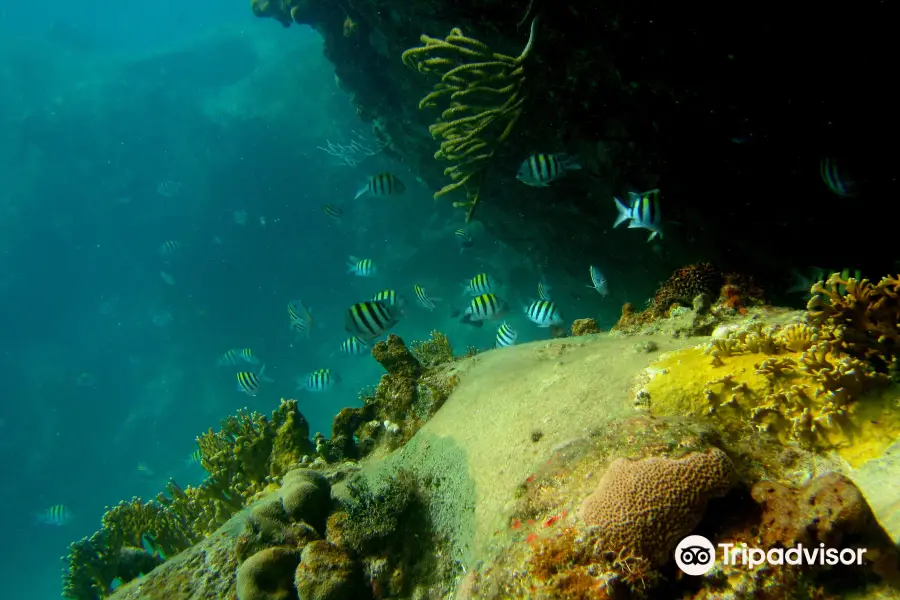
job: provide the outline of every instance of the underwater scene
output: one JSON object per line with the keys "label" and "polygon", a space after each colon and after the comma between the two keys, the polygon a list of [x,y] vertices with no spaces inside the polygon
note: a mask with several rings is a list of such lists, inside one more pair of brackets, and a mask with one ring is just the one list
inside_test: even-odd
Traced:
{"label": "underwater scene", "polygon": [[0,598],[44,600],[405,600],[900,599],[900,247],[897,235],[896,93],[891,80],[893,20],[885,2],[858,2],[838,10],[768,3],[732,7],[615,0],[273,0],[62,3],[0,5],[0,374],[1,531]]}

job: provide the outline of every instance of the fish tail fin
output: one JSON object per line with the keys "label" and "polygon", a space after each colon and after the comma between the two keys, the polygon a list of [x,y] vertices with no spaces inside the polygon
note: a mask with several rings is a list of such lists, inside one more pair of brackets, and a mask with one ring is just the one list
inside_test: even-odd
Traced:
{"label": "fish tail fin", "polygon": [[627,220],[631,217],[630,212],[630,207],[625,205],[618,197],[614,197],[618,214],[613,226],[616,227]]}
{"label": "fish tail fin", "polygon": [[566,170],[581,170],[582,167],[577,158],[570,155],[565,155],[565,154],[560,157],[562,167]]}
{"label": "fish tail fin", "polygon": [[358,199],[365,194],[368,190],[368,186],[365,186],[356,193],[354,197],[354,200]]}
{"label": "fish tail fin", "polygon": [[463,312],[457,309],[456,309],[451,312],[451,318],[459,318],[462,313]]}
{"label": "fish tail fin", "polygon": [[274,380],[264,375],[265,370],[266,366],[264,363],[257,374],[260,380],[263,381],[270,382],[274,382]]}

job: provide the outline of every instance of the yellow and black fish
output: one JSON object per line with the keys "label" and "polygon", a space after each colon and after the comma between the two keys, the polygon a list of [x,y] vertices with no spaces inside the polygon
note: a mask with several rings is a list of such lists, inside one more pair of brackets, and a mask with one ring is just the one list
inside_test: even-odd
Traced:
{"label": "yellow and black fish", "polygon": [[499,348],[511,346],[516,344],[518,336],[517,331],[507,323],[504,321],[498,329],[496,337],[495,347]]}
{"label": "yellow and black fish", "polygon": [[485,273],[480,273],[464,284],[464,293],[474,296],[493,292],[495,287],[495,283],[489,275]]}
{"label": "yellow and black fish", "polygon": [[565,154],[550,154],[538,153],[527,158],[521,165],[516,176],[519,181],[533,187],[545,187],[550,183],[564,176],[567,171],[581,169],[580,165],[571,157]]}
{"label": "yellow and black fish", "polygon": [[309,337],[313,324],[313,318],[310,310],[301,300],[293,300],[288,305],[288,309],[290,325],[291,330],[303,337]]}
{"label": "yellow and black fish", "polygon": [[469,231],[465,228],[460,228],[455,231],[455,235],[457,242],[460,247],[460,254],[464,251],[473,247],[473,240]]}
{"label": "yellow and black fish", "polygon": [[160,248],[160,254],[165,257],[170,257],[175,255],[179,253],[182,247],[180,242],[173,240],[168,240],[163,242]]}
{"label": "yellow and black fish", "polygon": [[372,260],[373,259],[360,259],[354,256],[348,256],[347,273],[362,277],[374,277],[377,273],[377,268]]}
{"label": "yellow and black fish", "polygon": [[348,338],[341,343],[341,351],[347,355],[356,356],[364,354],[369,351],[369,346],[367,343],[355,336]]}
{"label": "yellow and black fish", "polygon": [[430,298],[423,287],[419,285],[415,285],[414,290],[416,298],[420,305],[429,310],[433,310],[436,308],[434,300],[442,300],[439,298]]}
{"label": "yellow and black fish", "polygon": [[244,348],[242,349],[230,349],[221,356],[218,362],[218,366],[235,365],[240,361],[255,365],[260,363],[253,353],[252,349],[248,348]]}
{"label": "yellow and black fish", "polygon": [[383,197],[401,195],[405,192],[405,186],[401,180],[392,173],[384,172],[371,177],[365,186],[356,193],[355,200],[368,193],[378,197]]}
{"label": "yellow and black fish", "polygon": [[352,305],[347,312],[345,322],[345,328],[347,332],[366,342],[373,340],[392,328],[399,322],[398,313],[384,302],[367,301]]}
{"label": "yellow and black fish", "polygon": [[[495,319],[502,317],[505,313],[508,307],[507,303],[492,293],[485,293],[472,298],[466,308],[462,313],[461,322],[467,324],[477,327],[482,327],[483,321]],[[455,311],[451,316],[456,317],[460,315],[460,311]]]}
{"label": "yellow and black fish", "polygon": [[340,382],[340,377],[330,369],[319,369],[305,376],[298,379],[298,390],[304,390],[314,392],[319,392],[328,390],[336,384]]}
{"label": "yellow and black fish", "polygon": [[237,390],[245,393],[250,396],[256,396],[260,389],[263,381],[271,382],[272,380],[264,376],[265,365],[264,364],[258,372],[254,372],[250,371],[240,372],[236,374],[237,382]]}
{"label": "yellow and black fish", "polygon": [[335,221],[340,222],[343,216],[343,212],[340,208],[330,204],[324,204],[322,208],[323,213]]}

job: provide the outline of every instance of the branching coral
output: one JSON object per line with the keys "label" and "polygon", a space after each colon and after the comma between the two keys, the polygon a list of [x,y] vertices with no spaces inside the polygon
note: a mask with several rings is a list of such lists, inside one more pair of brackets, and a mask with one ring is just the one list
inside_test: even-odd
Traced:
{"label": "branching coral", "polygon": [[524,63],[533,47],[537,21],[537,17],[532,21],[529,41],[518,58],[497,53],[483,43],[464,35],[460,28],[454,28],[444,40],[422,35],[419,40],[425,45],[406,50],[402,55],[403,64],[423,74],[441,76],[432,91],[419,102],[420,109],[438,106],[438,101],[446,102],[446,107],[438,120],[428,128],[435,139],[442,138],[440,149],[433,156],[454,163],[443,171],[453,181],[434,194],[435,199],[461,188],[466,189],[467,201],[455,202],[454,206],[467,208],[466,221],[471,219],[478,204],[485,171],[499,146],[508,139],[521,115],[526,96]]}
{"label": "branching coral", "polygon": [[826,282],[816,282],[810,290],[812,297],[806,306],[811,324],[832,327],[845,352],[859,359],[871,362],[880,371],[890,368],[896,372],[898,357],[900,353],[900,276],[885,276],[877,285],[865,279],[845,278],[836,272],[830,276]]}
{"label": "branching coral", "polygon": [[453,357],[453,349],[446,335],[435,330],[431,332],[429,340],[412,342],[411,352],[420,363],[429,366],[433,366],[450,361]]}

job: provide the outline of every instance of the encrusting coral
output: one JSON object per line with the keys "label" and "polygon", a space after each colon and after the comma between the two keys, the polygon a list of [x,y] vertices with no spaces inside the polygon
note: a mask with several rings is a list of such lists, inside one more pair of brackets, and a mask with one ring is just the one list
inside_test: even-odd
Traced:
{"label": "encrusting coral", "polygon": [[678,459],[650,457],[636,461],[620,458],[610,464],[594,492],[582,503],[578,515],[586,524],[599,527],[597,545],[601,550],[646,560],[654,567],[665,564],[676,544],[696,527],[702,517],[709,499],[724,495],[734,483],[734,467],[725,453],[715,447],[704,453],[695,452]]}
{"label": "encrusting coral", "polygon": [[437,100],[446,101],[446,107],[437,121],[428,128],[434,139],[442,138],[440,148],[433,156],[454,163],[443,171],[453,181],[434,194],[435,199],[461,188],[467,190],[466,202],[454,202],[454,206],[467,208],[466,221],[471,219],[478,204],[485,171],[497,149],[511,134],[521,114],[525,100],[525,77],[524,64],[533,47],[537,21],[536,17],[532,22],[528,43],[519,56],[513,57],[495,52],[485,44],[464,35],[460,28],[453,28],[444,40],[422,34],[420,41],[425,45],[406,50],[402,55],[403,64],[423,74],[441,76],[433,91],[419,101],[419,109],[437,107]]}

